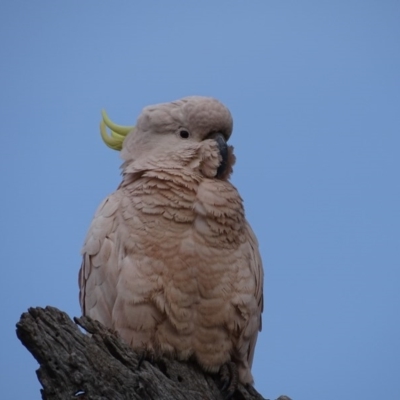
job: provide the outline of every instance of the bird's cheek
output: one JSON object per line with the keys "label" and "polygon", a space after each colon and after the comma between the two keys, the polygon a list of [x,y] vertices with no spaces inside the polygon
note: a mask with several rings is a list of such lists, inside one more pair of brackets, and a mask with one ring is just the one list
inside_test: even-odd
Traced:
{"label": "bird's cheek", "polygon": [[222,156],[220,154],[217,143],[213,140],[206,140],[202,143],[201,154],[201,162],[200,169],[203,175],[208,178],[214,178],[217,176],[217,172],[222,160]]}

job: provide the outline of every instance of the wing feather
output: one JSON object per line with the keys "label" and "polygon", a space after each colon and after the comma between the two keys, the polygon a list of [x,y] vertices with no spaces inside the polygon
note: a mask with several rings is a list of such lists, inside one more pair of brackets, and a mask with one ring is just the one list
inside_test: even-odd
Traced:
{"label": "wing feather", "polygon": [[111,321],[112,309],[114,305],[116,296],[116,282],[118,270],[117,266],[116,231],[116,220],[121,197],[118,191],[106,198],[101,204],[96,212],[88,232],[82,251],[83,258],[81,268],[79,273],[80,303],[83,315],[88,315],[99,320],[107,326],[111,326]]}
{"label": "wing feather", "polygon": [[255,347],[257,339],[258,333],[262,328],[262,315],[264,303],[263,296],[263,269],[262,262],[257,239],[252,229],[247,222],[247,234],[248,240],[252,250],[250,262],[250,267],[256,282],[255,291],[254,295],[255,295],[257,301],[258,309],[257,309],[259,317],[258,322],[258,328],[250,339],[250,343],[249,347],[248,358],[249,366],[251,367],[253,362]]}

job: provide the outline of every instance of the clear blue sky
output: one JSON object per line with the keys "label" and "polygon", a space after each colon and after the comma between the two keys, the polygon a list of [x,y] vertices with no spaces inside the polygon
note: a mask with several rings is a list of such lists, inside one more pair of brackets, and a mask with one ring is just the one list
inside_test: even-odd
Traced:
{"label": "clear blue sky", "polygon": [[80,264],[80,248],[95,210],[102,199],[119,184],[119,154],[104,147],[97,130],[103,106],[117,123],[134,124],[143,106],[194,94],[214,96],[226,104],[234,116],[233,144],[238,158],[233,180],[245,201],[247,216],[258,236],[265,267],[265,311],[253,368],[257,389],[270,400],[285,392],[295,399],[358,399],[400,398],[400,65],[400,1],[220,1],[189,2],[7,1],[0,3],[1,74],[0,107],[2,128],[0,152],[1,292],[0,390],[2,399],[40,399],[39,386],[34,372],[38,364],[15,337],[15,323],[29,306],[57,306],[72,316],[79,315],[77,276]]}

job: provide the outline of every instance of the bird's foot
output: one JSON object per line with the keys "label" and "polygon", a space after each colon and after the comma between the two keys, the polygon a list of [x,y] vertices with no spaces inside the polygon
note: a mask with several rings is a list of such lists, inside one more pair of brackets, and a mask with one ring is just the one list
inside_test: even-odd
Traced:
{"label": "bird's foot", "polygon": [[222,386],[220,389],[224,396],[225,400],[227,400],[231,398],[237,389],[239,380],[238,370],[236,364],[230,361],[221,366],[219,373],[220,379]]}
{"label": "bird's foot", "polygon": [[138,351],[139,357],[139,359],[137,369],[139,370],[142,366],[144,361],[148,361],[150,364],[154,364],[156,357],[155,352],[147,349],[145,349]]}

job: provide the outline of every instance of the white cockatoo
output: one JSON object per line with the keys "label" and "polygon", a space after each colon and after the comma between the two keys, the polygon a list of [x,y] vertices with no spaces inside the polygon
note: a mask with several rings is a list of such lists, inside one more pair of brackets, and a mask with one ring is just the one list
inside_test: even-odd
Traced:
{"label": "white cockatoo", "polygon": [[[103,111],[102,136],[108,146],[122,151],[122,181],[117,190],[105,199],[97,210],[83,246],[83,260],[79,275],[80,299],[83,315],[89,316],[118,332],[124,341],[134,348],[184,360],[194,360],[207,371],[216,372],[226,363],[233,362],[237,367],[239,379],[244,384],[253,383],[251,369],[258,332],[261,328],[261,315],[263,307],[263,269],[256,238],[245,217],[242,199],[229,179],[235,159],[232,147],[227,145],[233,126],[231,114],[225,106],[213,98],[194,96],[175,101],[146,107],[139,117],[135,127],[122,127],[111,122]],[[111,129],[111,137],[106,131],[106,125]]]}

